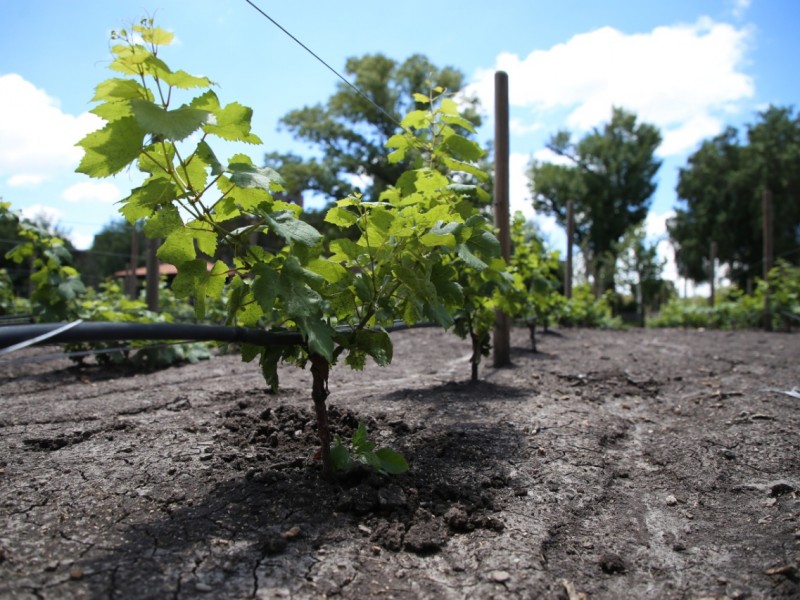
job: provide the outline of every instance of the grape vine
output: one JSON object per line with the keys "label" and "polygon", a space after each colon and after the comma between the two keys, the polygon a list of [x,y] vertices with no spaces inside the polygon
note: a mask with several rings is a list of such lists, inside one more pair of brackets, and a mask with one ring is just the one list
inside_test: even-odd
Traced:
{"label": "grape vine", "polygon": [[[131,29],[113,32],[111,69],[122,75],[99,83],[93,100],[100,103],[91,110],[107,123],[79,143],[85,154],[77,170],[91,177],[107,177],[133,165],[145,174],[145,181],[123,200],[121,211],[130,222],[143,219],[146,236],[164,239],[157,256],[179,269],[173,287],[176,295],[194,298],[198,318],[203,316],[207,297],[217,301],[227,289],[227,319],[230,324],[300,330],[305,344],[295,348],[243,347],[244,360],[258,359],[267,384],[278,386],[278,363],[283,360],[310,367],[324,473],[333,471],[326,404],[330,368],[342,357],[347,366],[361,370],[369,356],[380,366],[392,361],[392,343],[384,328],[399,318],[409,324],[430,320],[448,329],[455,323],[454,314],[469,295],[458,273],[462,267],[478,272],[488,269],[498,245],[488,221],[475,207],[474,200],[486,192],[464,181],[487,178],[477,164],[484,152],[469,136],[474,126],[459,114],[457,103],[439,86],[413,98],[426,109],[413,111],[402,120],[403,130],[388,140],[391,162],[412,154],[422,158],[375,202],[366,202],[357,193],[340,200],[326,212],[325,220],[343,233],[325,244],[318,231],[298,218],[302,209],[273,196],[282,189],[279,173],[256,165],[245,154],[236,154],[223,164],[209,145],[213,139],[256,144],[261,140],[251,132],[252,110],[237,103],[221,104],[210,79],[171,70],[158,54],[161,48],[170,44],[174,35],[154,25],[153,19],[145,19]],[[254,233],[277,235],[285,245],[276,251],[254,242]],[[226,246],[233,260],[213,259]],[[178,96],[191,90],[198,94],[179,104]],[[354,227],[355,235],[343,235]]]}

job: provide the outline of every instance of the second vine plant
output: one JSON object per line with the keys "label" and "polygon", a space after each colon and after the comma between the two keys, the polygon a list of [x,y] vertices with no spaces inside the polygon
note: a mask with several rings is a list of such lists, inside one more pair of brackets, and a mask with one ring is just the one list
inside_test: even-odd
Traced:
{"label": "second vine plant", "polygon": [[[338,200],[324,219],[344,233],[324,246],[320,232],[298,218],[302,208],[274,198],[282,188],[279,173],[255,165],[247,155],[235,154],[224,164],[215,154],[209,142],[214,138],[235,142],[261,143],[251,131],[252,110],[236,102],[222,105],[209,79],[170,69],[158,53],[173,40],[173,34],[154,25],[153,19],[144,19],[130,30],[112,32],[112,69],[119,75],[103,81],[96,87],[94,112],[107,123],[78,143],[85,153],[77,170],[91,177],[108,177],[134,164],[146,177],[122,202],[121,212],[132,223],[142,218],[146,236],[164,239],[157,256],[178,269],[173,288],[177,296],[193,296],[198,318],[204,315],[206,298],[220,298],[227,285],[227,323],[275,330],[298,329],[305,343],[299,347],[243,347],[243,360],[258,359],[267,384],[277,389],[279,361],[310,367],[323,470],[329,476],[334,468],[326,404],[330,368],[341,359],[353,369],[363,369],[368,356],[383,367],[392,361],[392,343],[384,327],[401,318],[407,325],[429,320],[449,329],[466,294],[457,277],[461,264],[480,270],[499,255],[499,245],[488,222],[475,205],[487,195],[476,185],[487,176],[475,163],[485,152],[466,136],[474,132],[472,124],[459,114],[456,102],[437,86],[428,95],[414,94],[418,108],[402,119],[402,131],[389,139],[389,161],[410,160],[415,164],[373,203],[356,194]],[[282,239],[286,246],[276,252],[253,242],[258,232]],[[405,462],[399,454],[384,453],[385,465],[375,465],[391,472],[403,471]],[[222,246],[229,246],[233,261],[208,263]],[[178,97],[190,90],[198,93],[179,105]],[[343,235],[353,227],[357,235]]]}

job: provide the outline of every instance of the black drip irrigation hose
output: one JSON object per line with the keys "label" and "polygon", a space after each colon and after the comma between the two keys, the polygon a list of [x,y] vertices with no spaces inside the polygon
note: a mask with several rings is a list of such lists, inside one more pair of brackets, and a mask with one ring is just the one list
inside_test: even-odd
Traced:
{"label": "black drip irrigation hose", "polygon": [[[13,325],[0,328],[0,355],[8,353],[14,349],[42,343],[52,344],[128,340],[168,340],[213,341],[231,343],[243,343],[261,346],[291,346],[302,345],[304,341],[301,333],[295,331],[275,332],[239,327],[190,324],[146,323],[81,322],[72,324],[64,323]],[[399,322],[392,326],[384,328],[385,332],[411,328],[404,323]],[[338,330],[345,333],[353,330],[344,326]],[[434,324],[424,323],[412,327],[426,327]]]}

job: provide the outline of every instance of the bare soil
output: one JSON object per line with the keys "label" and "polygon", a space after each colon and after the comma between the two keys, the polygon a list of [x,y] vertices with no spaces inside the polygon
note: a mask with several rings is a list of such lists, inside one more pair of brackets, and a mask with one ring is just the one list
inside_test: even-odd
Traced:
{"label": "bare soil", "polygon": [[800,586],[800,400],[784,392],[800,385],[800,335],[753,332],[631,330],[627,331],[565,330],[539,338],[539,354],[528,351],[526,331],[513,332],[512,368],[481,367],[481,383],[469,385],[468,344],[436,329],[394,332],[395,360],[387,369],[371,365],[360,374],[340,365],[332,370],[329,402],[334,430],[345,439],[363,419],[375,441],[403,452],[412,466],[407,474],[391,477],[358,470],[330,482],[320,477],[308,371],[284,367],[279,394],[267,394],[257,366],[230,356],[153,373],[139,374],[94,366],[75,368],[66,360],[19,364],[0,358],[0,598],[561,598],[798,598]]}

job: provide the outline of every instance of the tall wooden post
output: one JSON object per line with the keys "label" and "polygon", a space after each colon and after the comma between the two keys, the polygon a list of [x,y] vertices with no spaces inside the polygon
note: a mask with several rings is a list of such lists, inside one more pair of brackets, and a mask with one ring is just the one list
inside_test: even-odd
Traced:
{"label": "tall wooden post", "polygon": [[[510,233],[509,184],[509,121],[508,74],[499,70],[495,75],[495,136],[494,140],[495,160],[494,205],[494,222],[497,229],[503,258],[508,262],[510,258]],[[495,325],[493,339],[493,356],[494,368],[510,365],[510,318],[497,309],[495,316]]]}
{"label": "tall wooden post", "polygon": [[709,264],[709,271],[710,293],[708,303],[712,308],[715,304],[716,261],[718,249],[717,242],[712,240],[710,247]]}
{"label": "tall wooden post", "polygon": [[146,301],[148,310],[155,312],[159,312],[159,285],[160,281],[159,274],[159,263],[156,254],[159,243],[159,239],[147,239],[146,267]]}
{"label": "tall wooden post", "polygon": [[135,225],[132,230],[131,239],[131,250],[129,270],[129,276],[127,280],[128,290],[127,288],[128,294],[131,299],[136,299],[138,296],[138,284],[136,274],[136,270],[138,266],[139,243],[138,234]]}
{"label": "tall wooden post", "polygon": [[[766,189],[762,195],[763,247],[763,279],[767,282],[768,275],[773,265],[773,205],[771,191]],[[772,319],[770,301],[770,291],[767,285],[764,301],[764,329],[771,332],[772,326]]]}
{"label": "tall wooden post", "polygon": [[567,205],[567,239],[566,254],[565,271],[564,294],[567,299],[571,299],[572,295],[573,263],[573,247],[574,225],[574,205],[573,200],[568,200]]}

